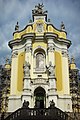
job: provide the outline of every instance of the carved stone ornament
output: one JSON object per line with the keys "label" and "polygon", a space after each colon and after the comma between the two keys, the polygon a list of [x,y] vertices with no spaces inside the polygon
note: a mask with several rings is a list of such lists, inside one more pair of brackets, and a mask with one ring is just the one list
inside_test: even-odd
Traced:
{"label": "carved stone ornament", "polygon": [[32,10],[32,14],[43,14],[47,13],[47,11],[43,11],[43,6],[44,8],[43,2],[42,4],[38,3],[38,5],[36,5],[34,10]]}
{"label": "carved stone ornament", "polygon": [[13,58],[17,57],[18,53],[17,51],[16,51],[12,53],[12,58]]}
{"label": "carved stone ornament", "polygon": [[55,66],[53,66],[51,60],[49,63],[49,66],[46,66],[47,70],[49,74],[49,76],[55,76]]}
{"label": "carved stone ornament", "polygon": [[66,51],[62,51],[62,56],[64,57],[68,57],[68,53]]}
{"label": "carved stone ornament", "polygon": [[53,52],[54,50],[54,46],[49,46],[48,49],[48,51]]}
{"label": "carved stone ornament", "polygon": [[32,47],[31,46],[27,46],[25,50],[26,52],[30,52],[32,49]]}
{"label": "carved stone ornament", "polygon": [[23,67],[24,69],[24,76],[28,76],[29,78],[30,74],[30,66],[29,62],[26,62],[26,60]]}
{"label": "carved stone ornament", "polygon": [[42,23],[38,23],[37,26],[37,32],[39,33],[43,32],[43,24]]}

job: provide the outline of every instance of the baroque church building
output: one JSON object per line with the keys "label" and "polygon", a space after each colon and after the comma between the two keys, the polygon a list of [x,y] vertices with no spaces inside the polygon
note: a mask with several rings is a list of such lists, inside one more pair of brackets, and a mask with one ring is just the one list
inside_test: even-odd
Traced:
{"label": "baroque church building", "polygon": [[67,39],[66,35],[67,35],[63,21],[61,24],[61,28],[60,30],[54,27],[54,26],[47,17],[47,11],[43,11],[43,5],[40,4],[36,5],[34,10],[32,10],[32,19],[29,23],[23,30],[19,30],[19,27],[18,22],[15,27],[15,31],[13,34],[13,38],[14,39],[9,42],[9,46],[12,50],[11,74],[10,93],[8,107],[8,112],[13,112],[19,108],[22,107],[23,102],[25,101],[29,101],[29,107],[32,108],[48,108],[50,105],[50,101],[54,101],[56,107],[64,111],[69,112],[67,111],[72,112],[72,104],[70,92],[69,79],[69,72],[68,53],[68,49],[71,45],[71,41]]}

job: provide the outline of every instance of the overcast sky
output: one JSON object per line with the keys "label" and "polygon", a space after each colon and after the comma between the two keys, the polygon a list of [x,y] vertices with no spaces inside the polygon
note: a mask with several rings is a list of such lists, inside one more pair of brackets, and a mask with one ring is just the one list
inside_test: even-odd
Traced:
{"label": "overcast sky", "polygon": [[20,30],[24,28],[28,23],[29,21],[32,17],[32,9],[34,9],[34,6],[38,4],[43,2],[45,11],[46,10],[48,10],[48,18],[52,19],[51,20],[51,22],[56,28],[60,29],[61,20],[62,21],[63,21],[65,25],[67,33],[67,39],[70,39],[72,43],[71,48],[70,46],[69,53],[70,57],[73,56],[75,57],[75,60],[78,68],[80,68],[80,0],[0,0],[0,64],[3,64],[6,57],[10,57],[11,53],[11,51],[9,47],[8,46],[8,42],[13,39],[13,34],[15,27],[17,21],[18,21],[20,26]]}

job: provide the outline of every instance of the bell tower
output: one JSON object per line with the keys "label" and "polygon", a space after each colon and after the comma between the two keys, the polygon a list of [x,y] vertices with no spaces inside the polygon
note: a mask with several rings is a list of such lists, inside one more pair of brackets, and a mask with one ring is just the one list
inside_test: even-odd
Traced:
{"label": "bell tower", "polygon": [[11,84],[9,100],[8,108],[8,112],[12,112],[21,107],[24,101],[24,100],[29,101],[29,107],[32,108],[36,107],[39,108],[48,108],[50,104],[50,101],[54,101],[56,107],[57,107],[64,111],[72,111],[72,104],[70,92],[69,81],[69,77],[68,58],[68,48],[70,47],[71,41],[66,38],[66,34],[65,27],[63,21],[61,24],[61,29],[59,30],[56,28],[54,26],[50,21],[51,20],[47,20],[47,11],[44,11],[43,7],[45,6],[43,4],[39,4],[34,7],[36,8],[32,10],[32,18],[33,18],[23,30],[19,30],[19,28],[18,21],[15,30],[16,30],[13,34],[13,40],[9,41],[9,45],[12,50],[12,56],[11,75]]}

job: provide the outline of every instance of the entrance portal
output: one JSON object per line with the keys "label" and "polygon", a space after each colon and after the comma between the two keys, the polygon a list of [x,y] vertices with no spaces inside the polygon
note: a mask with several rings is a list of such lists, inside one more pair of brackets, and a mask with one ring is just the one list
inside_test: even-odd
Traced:
{"label": "entrance portal", "polygon": [[44,108],[45,106],[46,101],[45,94],[45,90],[41,87],[37,87],[39,88],[36,88],[34,92],[35,100],[35,107],[38,108]]}

